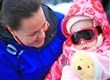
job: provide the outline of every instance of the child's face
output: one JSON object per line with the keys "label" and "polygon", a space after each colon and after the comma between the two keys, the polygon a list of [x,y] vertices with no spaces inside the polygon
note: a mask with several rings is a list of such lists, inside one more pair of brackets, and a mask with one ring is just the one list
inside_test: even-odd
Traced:
{"label": "child's face", "polygon": [[[70,31],[71,33],[79,31],[83,29],[90,28],[88,27],[93,26],[93,22],[92,20],[81,20],[83,21],[79,21],[73,25]],[[80,44],[78,45],[74,45],[75,47],[76,48],[80,50],[87,50],[95,46],[97,42],[97,38],[95,39],[94,40],[89,42],[83,39],[80,40]],[[95,27],[93,27],[93,28],[94,28]]]}

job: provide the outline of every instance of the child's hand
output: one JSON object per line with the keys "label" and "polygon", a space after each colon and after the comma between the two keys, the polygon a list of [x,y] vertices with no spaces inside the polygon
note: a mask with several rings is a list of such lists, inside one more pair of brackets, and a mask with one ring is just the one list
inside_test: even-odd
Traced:
{"label": "child's hand", "polygon": [[64,66],[62,70],[62,75],[61,80],[80,80],[76,74],[75,74],[70,66]]}

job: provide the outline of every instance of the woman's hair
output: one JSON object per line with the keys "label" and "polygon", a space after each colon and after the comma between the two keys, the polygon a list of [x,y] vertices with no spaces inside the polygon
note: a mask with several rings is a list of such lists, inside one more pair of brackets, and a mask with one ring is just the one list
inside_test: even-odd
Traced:
{"label": "woman's hair", "polygon": [[39,11],[38,10],[41,5],[41,0],[3,0],[2,9],[3,14],[3,18],[5,22],[5,25],[9,25],[12,29],[16,30],[20,29],[21,24],[20,26],[21,21],[20,23],[21,19],[31,17],[32,15],[32,13],[37,12],[35,11]]}
{"label": "woman's hair", "polygon": [[0,0],[0,11],[1,9],[3,0]]}
{"label": "woman's hair", "polygon": [[1,12],[2,4],[3,0],[0,0],[0,20],[2,16],[2,10]]}

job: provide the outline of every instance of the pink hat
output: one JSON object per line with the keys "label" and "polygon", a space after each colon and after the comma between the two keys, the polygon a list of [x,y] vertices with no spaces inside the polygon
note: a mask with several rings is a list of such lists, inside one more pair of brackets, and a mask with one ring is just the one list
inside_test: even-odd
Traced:
{"label": "pink hat", "polygon": [[96,22],[100,27],[101,25],[102,30],[103,29],[105,37],[107,38],[106,34],[107,35],[110,34],[110,28],[109,24],[107,20],[107,17],[102,5],[101,4],[99,0],[76,0],[74,1],[73,2],[73,3],[64,19],[63,18],[62,25],[62,31],[66,38],[68,38],[70,35],[70,29],[72,25],[76,22],[80,20],[87,19],[91,19]]}

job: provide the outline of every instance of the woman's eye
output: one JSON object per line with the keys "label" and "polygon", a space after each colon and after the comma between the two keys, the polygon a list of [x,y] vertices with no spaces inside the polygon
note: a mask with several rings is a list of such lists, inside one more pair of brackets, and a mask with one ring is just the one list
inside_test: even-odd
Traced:
{"label": "woman's eye", "polygon": [[28,36],[33,36],[38,32],[35,32],[31,34]]}

